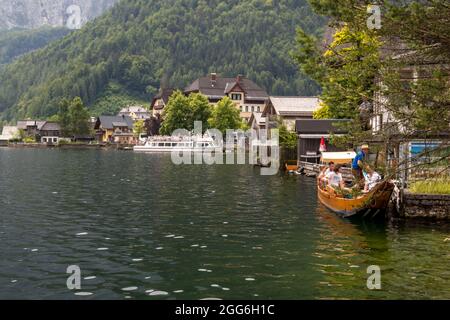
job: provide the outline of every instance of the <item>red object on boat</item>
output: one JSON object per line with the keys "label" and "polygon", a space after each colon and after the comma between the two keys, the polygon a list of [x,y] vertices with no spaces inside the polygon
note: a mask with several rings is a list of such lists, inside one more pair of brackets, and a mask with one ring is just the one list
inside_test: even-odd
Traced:
{"label": "red object on boat", "polygon": [[320,148],[319,151],[322,152],[326,152],[327,150],[324,137],[322,137],[321,140],[320,144]]}

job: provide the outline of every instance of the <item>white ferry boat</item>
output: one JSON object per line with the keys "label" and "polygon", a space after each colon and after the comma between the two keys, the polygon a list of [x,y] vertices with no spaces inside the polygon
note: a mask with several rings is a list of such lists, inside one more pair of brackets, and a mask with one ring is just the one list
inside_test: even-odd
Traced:
{"label": "white ferry boat", "polygon": [[157,136],[155,137],[149,137],[143,145],[138,145],[133,148],[134,151],[139,152],[196,152],[213,151],[217,151],[217,149],[223,150],[219,144],[218,146],[212,138],[198,137],[171,137]]}

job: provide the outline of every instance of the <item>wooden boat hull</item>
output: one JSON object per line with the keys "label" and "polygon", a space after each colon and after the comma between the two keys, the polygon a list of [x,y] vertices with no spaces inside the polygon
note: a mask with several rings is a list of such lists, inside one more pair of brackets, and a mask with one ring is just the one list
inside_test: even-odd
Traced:
{"label": "wooden boat hull", "polygon": [[369,217],[373,218],[376,216],[384,216],[379,213],[384,213],[387,207],[393,191],[394,187],[393,183],[386,181],[379,184],[374,190],[367,194],[356,199],[346,199],[338,196],[333,192],[326,190],[324,190],[318,187],[318,197],[321,203],[329,209],[339,215],[347,218],[352,217],[360,217],[364,218]]}

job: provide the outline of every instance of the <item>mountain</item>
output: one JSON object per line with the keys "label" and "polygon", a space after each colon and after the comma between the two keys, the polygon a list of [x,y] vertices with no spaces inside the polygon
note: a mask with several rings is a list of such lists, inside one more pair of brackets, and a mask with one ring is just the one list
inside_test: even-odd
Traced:
{"label": "mountain", "polygon": [[0,29],[27,28],[38,28],[42,26],[55,26],[59,27],[66,26],[67,22],[74,12],[69,8],[72,6],[78,6],[82,25],[98,16],[113,5],[118,0],[26,0],[0,0]]}
{"label": "mountain", "polygon": [[80,96],[94,114],[100,112],[113,113],[128,101],[150,101],[151,96],[161,87],[174,87],[183,88],[196,78],[212,72],[231,77],[241,74],[253,80],[273,95],[305,95],[316,94],[319,89],[317,85],[299,72],[290,55],[295,46],[295,29],[300,26],[310,33],[319,33],[325,24],[324,20],[315,15],[305,0],[121,0],[110,10],[92,22],[43,48],[22,57],[4,68],[0,75],[0,109],[3,119],[11,120],[29,116],[46,117],[57,112],[58,101],[63,97]]}
{"label": "mountain", "polygon": [[63,37],[68,34],[71,30],[63,27],[43,27],[31,30],[27,29],[16,29],[0,31],[0,65],[7,64],[22,55],[45,46],[49,43]]}

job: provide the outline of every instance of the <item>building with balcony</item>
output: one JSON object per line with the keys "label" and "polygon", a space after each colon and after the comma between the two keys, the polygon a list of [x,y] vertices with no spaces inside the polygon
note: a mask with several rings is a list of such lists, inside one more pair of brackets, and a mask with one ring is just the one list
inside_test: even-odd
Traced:
{"label": "building with balcony", "polygon": [[191,93],[200,93],[206,96],[211,104],[216,105],[223,97],[228,97],[235,103],[235,107],[239,109],[241,118],[248,123],[253,112],[260,113],[262,112],[266,102],[269,97],[266,91],[251,80],[239,75],[235,78],[220,77],[215,72],[207,76],[197,79],[188,86],[184,92],[187,95]]}

